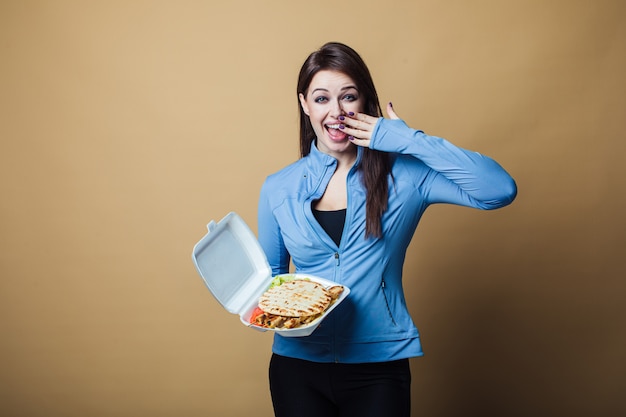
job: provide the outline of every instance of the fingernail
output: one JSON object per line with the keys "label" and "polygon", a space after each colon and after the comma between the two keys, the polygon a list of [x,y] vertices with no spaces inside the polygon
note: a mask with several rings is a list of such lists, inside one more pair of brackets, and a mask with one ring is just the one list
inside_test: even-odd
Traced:
{"label": "fingernail", "polygon": [[392,102],[389,102],[389,106],[392,107],[393,107],[393,106]]}
{"label": "fingernail", "polygon": [[338,119],[342,121],[346,119],[345,118],[344,116],[339,116]]}
{"label": "fingernail", "polygon": [[353,112],[349,112],[348,114],[349,116],[353,116],[356,114]]}
{"label": "fingernail", "polygon": [[348,139],[351,141],[355,140],[354,139],[354,137],[352,136],[348,136]]}
{"label": "fingernail", "polygon": [[341,124],[339,125],[339,129],[344,129],[345,127],[345,125]]}

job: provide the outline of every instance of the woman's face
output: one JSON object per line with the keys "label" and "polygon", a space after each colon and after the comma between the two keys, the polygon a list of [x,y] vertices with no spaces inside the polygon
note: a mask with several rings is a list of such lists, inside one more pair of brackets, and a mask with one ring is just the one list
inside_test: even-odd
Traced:
{"label": "woman's face", "polygon": [[317,139],[317,148],[322,152],[338,157],[347,152],[352,153],[356,152],[356,145],[352,144],[345,133],[339,129],[340,123],[339,116],[348,114],[350,112],[358,113],[363,111],[364,102],[353,80],[348,76],[341,72],[329,70],[322,70],[315,74],[305,95],[299,95],[301,105],[304,112],[309,118]]}

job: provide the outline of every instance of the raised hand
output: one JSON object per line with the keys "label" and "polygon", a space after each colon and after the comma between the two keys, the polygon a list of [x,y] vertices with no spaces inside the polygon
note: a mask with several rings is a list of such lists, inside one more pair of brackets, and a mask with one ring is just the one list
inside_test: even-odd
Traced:
{"label": "raised hand", "polygon": [[[350,113],[346,116],[340,116],[339,118],[343,125],[342,130],[349,135],[349,139],[358,146],[369,147],[372,132],[379,118],[360,113],[354,114]],[[386,107],[386,111],[390,119],[399,119],[393,108],[391,101]]]}

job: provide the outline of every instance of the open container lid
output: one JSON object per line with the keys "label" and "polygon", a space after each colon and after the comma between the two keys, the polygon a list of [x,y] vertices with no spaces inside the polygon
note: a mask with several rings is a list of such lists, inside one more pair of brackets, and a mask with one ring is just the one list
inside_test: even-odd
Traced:
{"label": "open container lid", "polygon": [[272,272],[265,255],[254,234],[240,216],[234,212],[230,212],[218,223],[211,221],[207,226],[208,232],[193,248],[193,260],[198,272],[213,295],[227,311],[241,315],[251,303],[256,303],[257,296],[266,290]]}

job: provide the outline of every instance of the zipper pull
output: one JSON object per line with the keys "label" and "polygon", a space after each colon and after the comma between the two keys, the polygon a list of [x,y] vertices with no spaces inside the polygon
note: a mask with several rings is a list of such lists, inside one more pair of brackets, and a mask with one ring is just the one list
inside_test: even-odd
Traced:
{"label": "zipper pull", "polygon": [[336,251],[334,256],[335,258],[336,266],[339,266],[339,253],[337,252]]}

